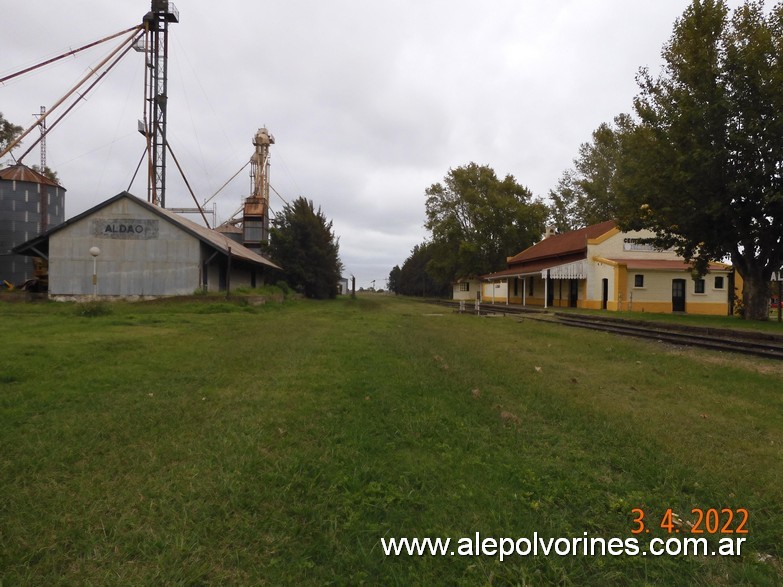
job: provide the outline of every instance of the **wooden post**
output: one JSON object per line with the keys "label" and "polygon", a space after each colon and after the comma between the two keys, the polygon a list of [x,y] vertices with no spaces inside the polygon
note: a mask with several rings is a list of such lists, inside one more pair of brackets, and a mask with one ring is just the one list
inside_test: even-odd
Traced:
{"label": "wooden post", "polygon": [[231,268],[231,247],[228,247],[228,254],[226,274],[226,299],[228,299],[230,294],[230,290]]}

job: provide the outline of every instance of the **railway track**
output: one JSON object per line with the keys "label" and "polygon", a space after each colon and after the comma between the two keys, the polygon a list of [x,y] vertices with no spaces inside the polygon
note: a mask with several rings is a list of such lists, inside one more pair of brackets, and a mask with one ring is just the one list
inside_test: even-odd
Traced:
{"label": "railway track", "polygon": [[[622,335],[659,341],[671,344],[695,347],[724,352],[737,353],[779,360],[783,360],[783,336],[763,332],[690,326],[680,324],[662,323],[547,310],[536,308],[525,308],[495,304],[479,304],[479,314],[527,315],[531,318],[544,319],[568,326],[609,332]],[[449,301],[441,301],[437,303],[458,309],[460,306],[459,302]],[[475,303],[466,303],[465,312],[475,312]]]}

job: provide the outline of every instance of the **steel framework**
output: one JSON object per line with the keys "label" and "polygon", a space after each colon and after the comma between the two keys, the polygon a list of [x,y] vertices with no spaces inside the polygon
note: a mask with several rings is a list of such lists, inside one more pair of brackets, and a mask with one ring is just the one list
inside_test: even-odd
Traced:
{"label": "steel framework", "polygon": [[147,197],[149,202],[165,208],[166,176],[166,155],[167,97],[168,29],[170,23],[179,23],[179,13],[173,3],[166,0],[152,0],[150,12],[145,15],[143,22],[145,32],[142,49],[146,56],[145,79],[145,101],[144,120],[139,130],[147,139],[148,167]]}

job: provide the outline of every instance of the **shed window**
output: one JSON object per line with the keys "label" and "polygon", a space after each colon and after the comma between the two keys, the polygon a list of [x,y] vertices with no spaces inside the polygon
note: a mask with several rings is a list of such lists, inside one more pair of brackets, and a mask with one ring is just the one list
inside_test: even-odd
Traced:
{"label": "shed window", "polygon": [[470,291],[469,290],[469,282],[461,282],[459,285],[459,291],[464,292]]}
{"label": "shed window", "polygon": [[639,288],[643,288],[644,286],[644,275],[642,274],[636,274],[634,277],[634,287]]}
{"label": "shed window", "polygon": [[724,277],[722,276],[716,276],[714,279],[714,289],[724,289]]}
{"label": "shed window", "polygon": [[695,293],[700,294],[706,293],[705,292],[705,280],[703,279],[696,279],[695,282]]}

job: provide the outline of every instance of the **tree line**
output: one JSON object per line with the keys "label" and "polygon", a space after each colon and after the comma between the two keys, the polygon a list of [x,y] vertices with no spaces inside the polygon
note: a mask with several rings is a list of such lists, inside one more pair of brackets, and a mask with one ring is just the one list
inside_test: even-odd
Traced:
{"label": "tree line", "polygon": [[762,0],[748,0],[731,13],[724,0],[693,0],[674,24],[672,36],[662,49],[663,68],[655,75],[642,67],[637,76],[639,92],[632,102],[632,112],[619,114],[610,122],[601,124],[580,148],[571,169],[566,170],[548,196],[548,204],[534,197],[511,176],[499,180],[492,169],[472,163],[449,171],[443,182],[426,189],[426,222],[430,237],[390,274],[389,286],[391,290],[420,296],[421,269],[443,284],[505,268],[505,258],[537,242],[547,221],[563,232],[614,218],[622,230],[648,229],[655,232],[654,245],[675,250],[692,264],[695,276],[703,276],[710,260],[729,259],[743,281],[742,302],[746,318],[767,320],[771,277],[783,264],[783,40],[783,2],[767,10]]}

